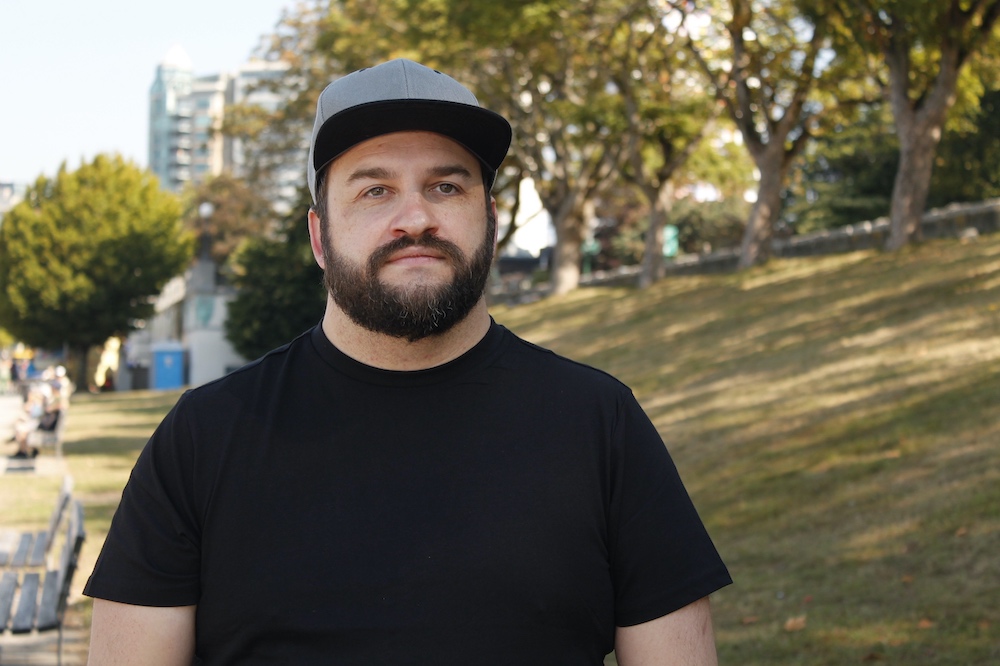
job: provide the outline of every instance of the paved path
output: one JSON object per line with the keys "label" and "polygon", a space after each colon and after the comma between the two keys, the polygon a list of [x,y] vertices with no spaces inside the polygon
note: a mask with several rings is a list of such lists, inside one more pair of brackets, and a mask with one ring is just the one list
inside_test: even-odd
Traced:
{"label": "paved path", "polygon": [[[0,665],[5,666],[54,666],[58,665],[58,631],[13,636],[9,632],[0,636]],[[72,611],[67,611],[67,625],[64,629],[62,655],[62,666],[84,666],[87,661],[89,634],[82,626],[82,620],[73,616]]]}

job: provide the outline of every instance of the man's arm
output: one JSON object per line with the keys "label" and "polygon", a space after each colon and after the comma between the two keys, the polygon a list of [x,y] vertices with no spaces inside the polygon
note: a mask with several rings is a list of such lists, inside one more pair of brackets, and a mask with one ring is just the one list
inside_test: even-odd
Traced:
{"label": "man's arm", "polygon": [[705,597],[665,616],[637,625],[617,628],[615,640],[616,657],[620,666],[717,666],[718,663],[710,610],[709,599]]}
{"label": "man's arm", "polygon": [[93,606],[90,649],[88,664],[94,666],[110,666],[139,663],[160,666],[184,665],[189,666],[193,662],[195,641],[195,606],[169,607],[150,607],[125,604],[95,598]]}

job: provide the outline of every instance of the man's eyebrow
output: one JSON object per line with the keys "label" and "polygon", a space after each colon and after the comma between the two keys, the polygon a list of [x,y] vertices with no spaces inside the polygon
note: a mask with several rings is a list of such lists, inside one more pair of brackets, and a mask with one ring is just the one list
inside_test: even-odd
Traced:
{"label": "man's eyebrow", "polygon": [[[360,180],[370,179],[377,180],[386,180],[396,177],[395,173],[383,167],[371,167],[369,168],[361,168],[351,173],[348,177],[347,182],[350,183]],[[473,175],[469,169],[463,165],[457,164],[446,164],[432,167],[429,172],[432,176],[437,177],[460,176],[465,178],[472,179]]]}
{"label": "man's eyebrow", "polygon": [[434,167],[429,171],[433,176],[440,177],[444,177],[456,175],[471,179],[473,178],[471,171],[466,167],[460,164],[447,164]]}
{"label": "man's eyebrow", "polygon": [[369,179],[380,180],[386,180],[391,178],[394,174],[388,170],[382,167],[372,167],[357,170],[351,173],[347,180],[347,183],[352,183],[359,180]]}

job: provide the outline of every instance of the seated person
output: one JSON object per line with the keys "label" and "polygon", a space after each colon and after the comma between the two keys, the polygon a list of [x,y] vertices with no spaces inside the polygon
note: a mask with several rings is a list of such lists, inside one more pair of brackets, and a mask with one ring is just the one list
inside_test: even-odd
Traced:
{"label": "seated person", "polygon": [[17,452],[11,458],[26,458],[38,456],[38,449],[28,446],[29,434],[37,430],[50,431],[55,430],[60,414],[60,400],[53,400],[53,392],[51,386],[46,383],[35,383],[29,386],[24,407],[24,412],[14,424],[14,439],[18,447]]}

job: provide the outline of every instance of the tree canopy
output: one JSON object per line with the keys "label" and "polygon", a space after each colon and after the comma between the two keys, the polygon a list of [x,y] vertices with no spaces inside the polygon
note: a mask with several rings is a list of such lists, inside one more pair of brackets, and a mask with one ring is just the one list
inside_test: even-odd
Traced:
{"label": "tree canopy", "polygon": [[52,349],[68,348],[81,353],[113,336],[123,336],[154,313],[154,299],[167,281],[184,269],[191,257],[192,241],[181,225],[181,208],[176,196],[162,191],[154,177],[119,156],[101,155],[72,172],[63,165],[54,178],[39,177],[20,203],[5,215],[0,231],[0,325],[28,345]]}
{"label": "tree canopy", "polygon": [[[278,84],[287,103],[275,110],[236,108],[226,129],[249,143],[254,165],[301,161],[317,95],[329,81],[356,69],[395,57],[409,57],[445,71],[471,87],[484,105],[506,116],[514,127],[514,141],[495,191],[501,211],[518,208],[518,181],[530,178],[557,232],[553,274],[556,293],[574,287],[579,278],[581,245],[601,218],[616,214],[601,203],[636,197],[649,220],[643,276],[647,284],[657,273],[658,234],[673,205],[706,184],[740,198],[716,180],[721,175],[730,182],[756,182],[757,194],[742,236],[741,264],[746,267],[767,254],[772,228],[794,215],[800,229],[842,223],[854,215],[862,217],[894,198],[908,197],[914,211],[923,207],[911,168],[906,178],[884,183],[884,167],[913,161],[908,137],[916,136],[905,108],[929,118],[930,103],[942,97],[934,87],[943,81],[959,109],[975,109],[978,98],[997,85],[995,22],[1000,0],[703,0],[521,0],[493,4],[454,0],[331,0],[298,5],[276,29],[267,57],[286,59],[292,66]],[[821,191],[820,180],[841,178],[837,186],[864,180],[879,191],[853,191],[848,199],[788,197],[809,178],[808,196]],[[724,144],[725,153],[708,172],[700,156]],[[932,123],[916,135],[933,138],[941,128]],[[965,120],[966,134],[974,124],[975,114],[952,114]],[[988,159],[976,158],[980,174],[988,174]],[[929,156],[925,143],[918,147],[921,161]],[[956,141],[950,150],[975,150]],[[737,201],[722,207],[731,212],[743,206]],[[970,161],[950,152],[949,160]]]}
{"label": "tree canopy", "polygon": [[246,240],[230,258],[231,281],[237,289],[237,296],[229,305],[225,329],[227,338],[244,358],[255,358],[288,341],[317,323],[322,317],[326,300],[326,292],[322,282],[322,272],[311,253],[306,222],[310,199],[308,189],[301,188],[298,203],[283,221],[281,231],[273,237],[253,237]]}
{"label": "tree canopy", "polygon": [[183,217],[185,225],[192,234],[201,237],[205,250],[218,265],[223,266],[244,239],[265,234],[272,230],[275,216],[269,200],[242,180],[227,173],[223,173],[185,192],[185,208]]}

